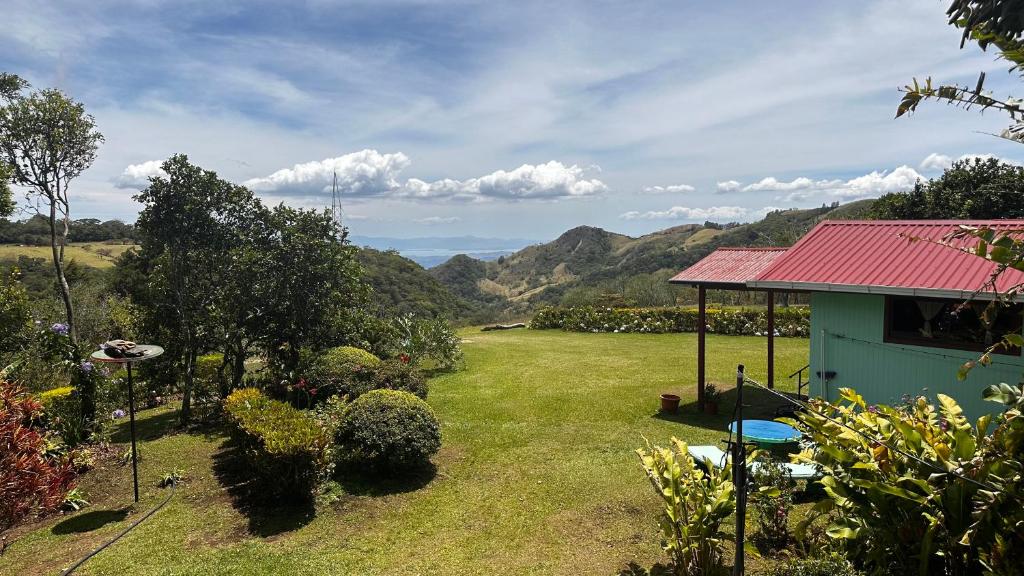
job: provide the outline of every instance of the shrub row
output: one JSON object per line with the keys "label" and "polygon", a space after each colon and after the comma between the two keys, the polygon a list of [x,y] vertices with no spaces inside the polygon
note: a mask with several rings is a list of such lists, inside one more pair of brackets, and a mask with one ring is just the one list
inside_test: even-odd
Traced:
{"label": "shrub row", "polygon": [[330,440],[327,433],[310,416],[286,403],[270,399],[257,389],[245,388],[232,392],[224,401],[224,409],[232,425],[232,432],[244,451],[245,458],[255,475],[258,496],[271,500],[298,500],[309,499],[320,482],[330,472],[330,459],[328,455]]}
{"label": "shrub row", "polygon": [[[698,310],[691,308],[611,308],[586,306],[582,307],[544,307],[537,312],[530,324],[533,329],[559,329],[578,332],[653,333],[696,332],[698,325]],[[706,330],[711,333],[730,335],[767,335],[767,311],[758,309],[742,309],[738,310],[706,309]],[[787,337],[808,337],[810,330],[810,309],[802,307],[787,307],[775,309],[775,335]]]}

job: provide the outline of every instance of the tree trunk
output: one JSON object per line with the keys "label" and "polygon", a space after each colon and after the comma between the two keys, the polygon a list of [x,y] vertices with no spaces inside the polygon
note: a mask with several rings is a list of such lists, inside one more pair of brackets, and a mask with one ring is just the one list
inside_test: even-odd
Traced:
{"label": "tree trunk", "polygon": [[65,309],[67,323],[69,328],[69,335],[72,343],[77,349],[78,339],[73,307],[70,294],[70,289],[65,275],[63,263],[64,247],[67,239],[68,229],[67,218],[64,218],[64,228],[62,234],[58,234],[57,228],[56,201],[52,200],[50,204],[49,222],[51,247],[54,268],[57,282]]}
{"label": "tree trunk", "polygon": [[[55,274],[65,311],[69,337],[77,360],[81,359],[81,351],[78,344],[78,335],[70,292],[70,288],[65,275],[63,263],[64,251],[68,234],[68,216],[63,217],[63,231],[58,234],[57,223],[57,198],[50,197],[49,201],[50,209],[48,221],[50,230],[50,239],[52,258]],[[81,404],[81,416],[87,430],[91,429],[91,425],[95,420],[96,389],[94,379],[88,376],[74,378]]]}
{"label": "tree trunk", "polygon": [[234,364],[232,370],[232,377],[229,391],[239,388],[241,385],[245,370],[245,358],[246,360],[245,348],[242,344],[242,339],[239,337],[235,357],[233,358]]}
{"label": "tree trunk", "polygon": [[195,368],[197,353],[193,344],[194,340],[190,335],[185,355],[186,359],[186,368],[184,376],[182,402],[180,414],[180,424],[185,425],[189,422],[191,415],[191,396],[194,382]]}

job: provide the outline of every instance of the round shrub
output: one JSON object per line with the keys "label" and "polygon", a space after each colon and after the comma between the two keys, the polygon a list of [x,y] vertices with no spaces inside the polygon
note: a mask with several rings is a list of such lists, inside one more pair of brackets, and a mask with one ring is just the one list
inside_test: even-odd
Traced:
{"label": "round shrub", "polygon": [[379,365],[367,372],[366,376],[369,380],[369,386],[366,391],[380,389],[399,390],[411,393],[422,399],[426,399],[428,390],[427,381],[422,372],[407,360],[401,357],[382,361]]}
{"label": "round shrub", "polygon": [[373,388],[371,375],[374,369],[381,364],[381,360],[370,352],[350,346],[342,346],[328,349],[311,361],[306,377],[311,387],[317,389],[317,396],[324,398],[334,395],[347,395],[354,398]]}
{"label": "round shrub", "polygon": [[408,392],[392,390],[374,390],[362,395],[350,404],[336,433],[339,455],[342,460],[360,463],[376,468],[390,470],[421,467],[427,464],[431,456],[439,450],[441,441],[440,427],[434,412],[426,402]]}

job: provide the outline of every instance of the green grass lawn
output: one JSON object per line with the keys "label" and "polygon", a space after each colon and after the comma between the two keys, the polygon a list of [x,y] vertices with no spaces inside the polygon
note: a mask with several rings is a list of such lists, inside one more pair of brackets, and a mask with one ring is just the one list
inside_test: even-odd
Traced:
{"label": "green grass lawn", "polygon": [[[100,268],[112,267],[117,257],[134,245],[112,244],[105,244],[101,242],[68,243],[65,252],[65,261],[75,260],[82,265]],[[37,258],[43,258],[49,261],[52,257],[50,246],[25,246],[14,244],[0,244],[0,261],[7,260],[15,260],[22,255]]]}
{"label": "green grass lawn", "polygon": [[[729,417],[686,413],[668,420],[657,413],[660,392],[675,392],[691,403],[695,396],[695,335],[583,334],[548,331],[479,332],[464,331],[467,369],[433,379],[428,400],[442,421],[444,447],[435,458],[436,474],[418,481],[377,485],[343,481],[347,493],[334,503],[320,505],[313,516],[307,512],[279,514],[249,509],[232,499],[225,435],[218,428],[175,433],[173,409],[143,411],[140,432],[142,503],[131,508],[130,468],[111,463],[87,474],[82,483],[94,504],[77,514],[47,520],[20,532],[0,561],[0,574],[54,574],[154,506],[166,493],[155,485],[162,472],[183,468],[187,479],[170,503],[129,535],[87,563],[78,574],[418,574],[441,575],[492,574],[614,574],[631,561],[646,566],[662,559],[656,522],[658,504],[633,452],[644,436],[662,444],[674,435],[694,443],[718,443]],[[763,380],[766,369],[764,338],[708,336],[709,379],[722,383],[733,382],[736,363],[744,363],[754,379]],[[807,363],[807,339],[777,339],[777,374],[786,375]],[[114,440],[126,441],[124,424]],[[764,398],[750,402],[768,410]]]}

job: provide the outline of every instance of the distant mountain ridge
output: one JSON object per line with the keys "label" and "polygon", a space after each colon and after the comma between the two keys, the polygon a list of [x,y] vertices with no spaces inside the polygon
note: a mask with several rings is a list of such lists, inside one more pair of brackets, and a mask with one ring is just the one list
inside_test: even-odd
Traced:
{"label": "distant mountain ridge", "polygon": [[760,221],[727,227],[714,225],[686,224],[655,232],[635,238],[589,226],[580,226],[569,230],[551,242],[531,245],[499,260],[485,261],[464,255],[456,256],[429,271],[438,281],[460,297],[486,306],[505,306],[523,311],[540,304],[556,303],[570,288],[645,274],[676,272],[690,266],[718,247],[731,246],[790,246],[822,219],[850,219],[866,217],[874,200],[865,200],[842,205],[803,210],[797,209],[774,211]]}

